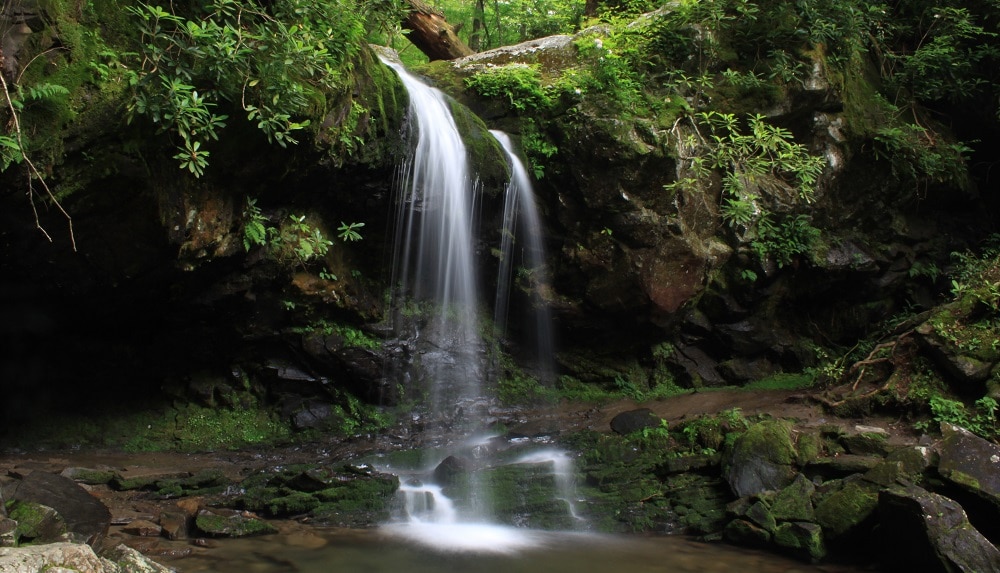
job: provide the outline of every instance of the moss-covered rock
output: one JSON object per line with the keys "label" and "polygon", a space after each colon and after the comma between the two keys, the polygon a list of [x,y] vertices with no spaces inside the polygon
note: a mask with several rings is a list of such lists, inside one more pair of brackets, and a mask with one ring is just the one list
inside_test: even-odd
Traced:
{"label": "moss-covered rock", "polygon": [[761,548],[766,547],[770,544],[772,535],[766,530],[744,519],[736,519],[729,522],[725,527],[723,534],[725,539],[735,544]]}
{"label": "moss-covered rock", "polygon": [[259,472],[249,477],[239,485],[245,492],[233,502],[238,507],[260,512],[273,517],[288,517],[308,514],[318,523],[348,527],[368,527],[387,520],[398,485],[396,476],[376,472],[367,467],[296,464]]}
{"label": "moss-covered rock", "polygon": [[277,532],[277,528],[263,520],[247,514],[238,512],[230,512],[208,509],[199,511],[195,519],[195,525],[203,534],[216,537],[242,537],[268,534]]}
{"label": "moss-covered rock", "polygon": [[826,553],[822,528],[818,524],[807,522],[786,522],[778,525],[774,531],[773,540],[776,545],[785,549],[789,552],[798,557],[813,561],[818,561],[825,557]]}
{"label": "moss-covered rock", "polygon": [[842,489],[825,496],[816,504],[815,513],[815,522],[822,527],[827,537],[832,539],[841,537],[863,526],[872,516],[878,504],[878,496],[876,492],[852,482],[845,485]]}
{"label": "moss-covered rock", "polygon": [[841,438],[843,445],[850,454],[859,455],[878,455],[883,456],[887,454],[889,450],[888,441],[888,434],[885,432],[864,431],[854,434],[845,436]]}
{"label": "moss-covered rock", "polygon": [[7,504],[7,516],[17,523],[13,536],[20,543],[31,541],[38,542],[55,541],[68,531],[65,521],[54,508],[29,501],[13,500]]}
{"label": "moss-covered rock", "polygon": [[794,521],[806,522],[814,520],[814,510],[812,502],[812,496],[816,490],[814,484],[800,472],[789,486],[778,492],[771,504],[770,510],[775,519],[779,521]]}
{"label": "moss-covered rock", "polygon": [[768,420],[753,425],[741,436],[735,442],[724,463],[725,478],[736,495],[740,497],[782,488],[790,484],[794,476],[793,465],[796,459],[796,453],[792,436],[792,424],[786,421],[776,420]]}

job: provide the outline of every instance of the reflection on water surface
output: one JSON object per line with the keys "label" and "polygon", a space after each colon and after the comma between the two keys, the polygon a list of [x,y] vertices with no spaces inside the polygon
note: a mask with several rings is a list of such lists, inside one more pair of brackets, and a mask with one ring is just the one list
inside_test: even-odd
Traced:
{"label": "reflection on water surface", "polygon": [[202,549],[188,557],[165,563],[183,573],[209,572],[228,573],[430,573],[453,572],[503,573],[860,573],[861,569],[830,565],[810,565],[770,554],[739,549],[726,545],[695,542],[681,537],[615,536],[580,533],[559,533],[486,526],[459,531],[427,529],[420,531],[401,524],[374,530],[349,530],[285,528],[281,534],[248,539],[219,541],[213,549]]}

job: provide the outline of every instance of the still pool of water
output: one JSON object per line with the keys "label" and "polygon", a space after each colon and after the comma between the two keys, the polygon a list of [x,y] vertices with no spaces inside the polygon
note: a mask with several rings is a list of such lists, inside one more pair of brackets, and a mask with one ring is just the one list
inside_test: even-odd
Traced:
{"label": "still pool of water", "polygon": [[[811,565],[774,555],[717,544],[707,544],[676,536],[621,536],[533,531],[522,529],[484,527],[459,530],[411,528],[402,524],[373,530],[311,529],[295,528],[276,535],[245,539],[219,541],[214,548],[202,550],[182,559],[162,562],[182,573],[216,572],[221,573],[434,573],[451,572],[508,573],[860,573],[862,569],[833,565]],[[453,534],[458,536],[453,546],[448,540]]]}

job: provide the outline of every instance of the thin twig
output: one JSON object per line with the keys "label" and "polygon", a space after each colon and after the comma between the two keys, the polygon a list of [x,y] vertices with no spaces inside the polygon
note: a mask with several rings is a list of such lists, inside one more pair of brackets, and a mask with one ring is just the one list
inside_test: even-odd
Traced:
{"label": "thin twig", "polygon": [[63,215],[67,221],[72,249],[75,253],[77,250],[72,218],[62,206],[49,187],[42,176],[25,151],[18,114],[11,98],[8,85],[2,73],[0,73],[0,84],[3,88],[5,98],[12,115],[17,143],[22,157],[29,168],[28,181],[28,195],[35,219],[36,228],[52,243],[52,238],[41,225],[39,215],[34,202],[35,192],[32,181],[32,174],[38,179],[51,201]]}

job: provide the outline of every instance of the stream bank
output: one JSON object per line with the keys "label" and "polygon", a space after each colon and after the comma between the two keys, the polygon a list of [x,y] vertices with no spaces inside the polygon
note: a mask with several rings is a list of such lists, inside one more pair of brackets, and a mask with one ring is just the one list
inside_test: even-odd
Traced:
{"label": "stream bank", "polygon": [[[991,571],[1000,566],[1000,555],[985,536],[995,535],[989,474],[969,460],[988,459],[996,447],[957,428],[945,427],[943,438],[933,438],[892,417],[841,418],[827,412],[816,396],[800,391],[713,391],[641,403],[625,400],[602,404],[564,404],[558,407],[506,413],[506,440],[543,439],[567,449],[575,460],[581,510],[591,531],[634,534],[668,534],[766,551],[805,563],[848,564],[880,571],[935,570],[926,563],[941,563],[941,571]],[[78,450],[72,451],[5,452],[0,459],[5,493],[34,472],[73,479],[110,511],[104,544],[125,545],[183,570],[186,557],[212,571],[213,547],[227,547],[225,539],[261,534],[285,547],[342,546],[324,533],[337,528],[366,529],[389,521],[395,506],[396,477],[384,474],[366,462],[402,445],[384,436],[351,440],[329,439],[289,447],[207,453],[132,453]],[[909,548],[915,545],[939,548],[914,570]],[[929,510],[948,517],[946,529],[916,524]],[[522,488],[543,487],[530,470]],[[953,500],[962,500],[967,514]]]}

